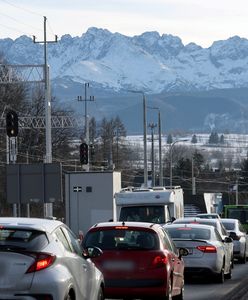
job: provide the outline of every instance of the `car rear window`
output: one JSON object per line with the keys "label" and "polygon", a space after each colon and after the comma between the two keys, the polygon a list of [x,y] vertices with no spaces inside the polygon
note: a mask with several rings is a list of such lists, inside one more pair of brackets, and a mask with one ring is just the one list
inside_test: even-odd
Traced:
{"label": "car rear window", "polygon": [[48,244],[48,240],[46,234],[43,232],[35,230],[30,230],[15,228],[0,227],[0,249],[6,246],[20,247],[21,248],[28,250],[40,250]]}
{"label": "car rear window", "polygon": [[176,228],[166,228],[167,232],[168,232],[172,239],[196,239],[209,240],[210,238],[211,233],[209,229],[198,228],[184,227],[180,227]]}
{"label": "car rear window", "polygon": [[96,246],[104,250],[112,250],[116,249],[123,250],[154,250],[158,249],[159,242],[156,233],[152,231],[147,231],[134,229],[120,229],[114,228],[116,229],[105,229],[94,231],[90,231],[85,237],[83,245],[85,247]]}
{"label": "car rear window", "polygon": [[235,229],[235,225],[232,221],[231,223],[229,222],[223,222],[223,224],[227,231],[228,230],[234,230]]}

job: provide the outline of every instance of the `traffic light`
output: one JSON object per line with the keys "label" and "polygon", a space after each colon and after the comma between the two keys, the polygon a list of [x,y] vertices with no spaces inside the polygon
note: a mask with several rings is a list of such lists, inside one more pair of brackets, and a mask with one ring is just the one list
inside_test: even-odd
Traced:
{"label": "traffic light", "polygon": [[10,137],[16,137],[18,134],[18,117],[17,113],[13,110],[9,110],[6,115],[6,132],[9,138]]}
{"label": "traffic light", "polygon": [[88,145],[86,143],[82,143],[80,146],[80,160],[81,164],[88,164]]}

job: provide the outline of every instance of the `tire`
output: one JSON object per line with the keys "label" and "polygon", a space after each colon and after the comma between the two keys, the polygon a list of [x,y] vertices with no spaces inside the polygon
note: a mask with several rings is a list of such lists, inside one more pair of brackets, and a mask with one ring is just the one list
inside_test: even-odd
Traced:
{"label": "tire", "polygon": [[224,271],[224,263],[219,274],[216,275],[216,283],[220,283],[223,284],[225,280]]}
{"label": "tire", "polygon": [[234,266],[234,257],[232,257],[231,263],[231,267],[233,270]]}
{"label": "tire", "polygon": [[173,297],[173,300],[184,300],[184,288],[182,288],[181,291],[182,292],[178,295]]}
{"label": "tire", "polygon": [[63,299],[66,300],[73,300],[73,299],[70,294],[67,294],[65,298]]}
{"label": "tire", "polygon": [[97,300],[104,300],[105,299],[104,294],[103,288],[101,286],[98,292]]}
{"label": "tire", "polygon": [[239,261],[241,264],[246,264],[246,249],[245,249],[243,257],[240,258]]}
{"label": "tire", "polygon": [[165,300],[172,300],[173,299],[172,296],[172,284],[171,279],[169,279],[168,284],[167,291],[167,295],[165,296]]}
{"label": "tire", "polygon": [[225,276],[226,279],[231,279],[232,277],[232,268],[230,264],[229,273],[228,272]]}

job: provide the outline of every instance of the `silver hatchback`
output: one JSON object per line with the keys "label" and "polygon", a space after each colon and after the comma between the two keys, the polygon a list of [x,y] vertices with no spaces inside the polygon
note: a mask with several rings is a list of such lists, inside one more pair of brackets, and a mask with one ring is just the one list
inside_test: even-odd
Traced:
{"label": "silver hatchback", "polygon": [[[88,300],[100,300],[104,299],[104,282],[102,273],[99,271],[91,260],[88,253],[84,257],[78,239],[69,228],[60,221],[35,218],[0,218],[0,299],[55,300],[69,300],[73,299]],[[96,249],[91,249],[92,256],[101,255],[101,251]]]}
{"label": "silver hatchback", "polygon": [[[185,275],[203,276],[208,275],[215,279],[216,282],[223,283],[225,278],[231,278],[232,270],[230,256],[227,256],[223,240],[216,228],[208,225],[194,224],[171,224],[167,225],[164,225],[164,227],[174,242],[177,247],[183,247],[187,248],[189,252],[188,256],[184,256],[185,268]],[[232,242],[232,238],[226,238],[226,242]]]}

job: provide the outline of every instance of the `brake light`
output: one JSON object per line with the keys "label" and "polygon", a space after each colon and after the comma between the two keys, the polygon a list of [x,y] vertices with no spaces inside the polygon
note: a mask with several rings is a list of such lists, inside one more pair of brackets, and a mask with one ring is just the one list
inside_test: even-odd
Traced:
{"label": "brake light", "polygon": [[56,258],[57,257],[51,254],[45,253],[38,253],[36,254],[35,255],[35,259],[34,263],[30,266],[26,272],[27,273],[36,272],[47,268],[51,266],[55,260]]}
{"label": "brake light", "polygon": [[168,260],[166,256],[162,255],[159,255],[155,257],[154,258],[152,262],[152,267],[155,268],[159,268],[163,267],[167,264]]}
{"label": "brake light", "polygon": [[201,251],[205,253],[216,253],[217,251],[215,246],[207,246],[203,245],[205,246],[197,246],[196,248]]}

